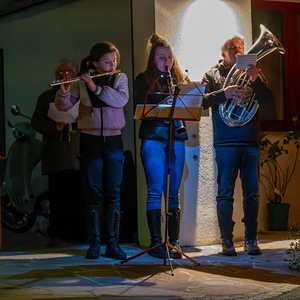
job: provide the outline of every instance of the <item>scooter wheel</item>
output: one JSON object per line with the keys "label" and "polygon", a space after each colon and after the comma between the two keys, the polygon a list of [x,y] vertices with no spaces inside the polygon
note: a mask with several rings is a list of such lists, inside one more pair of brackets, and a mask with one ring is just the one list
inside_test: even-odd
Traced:
{"label": "scooter wheel", "polygon": [[9,197],[7,196],[3,196],[1,197],[2,203],[1,211],[2,215],[2,223],[3,227],[13,232],[20,233],[26,232],[28,230],[33,226],[36,220],[37,215],[36,213],[26,214],[22,214],[11,207]]}

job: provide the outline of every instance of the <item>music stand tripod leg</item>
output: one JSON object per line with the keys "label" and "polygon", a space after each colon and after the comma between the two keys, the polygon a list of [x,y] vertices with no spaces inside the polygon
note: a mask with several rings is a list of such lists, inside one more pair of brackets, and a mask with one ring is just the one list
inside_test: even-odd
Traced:
{"label": "music stand tripod leg", "polygon": [[201,264],[190,257],[180,250],[178,249],[174,246],[168,242],[167,245],[171,248],[173,249],[179,253],[184,256],[192,262],[196,264],[198,266]]}
{"label": "music stand tripod leg", "polygon": [[125,263],[140,256],[153,250],[161,246],[165,246],[165,242],[163,242],[159,244],[140,253],[127,259],[123,261],[121,261],[121,264]]}
{"label": "music stand tripod leg", "polygon": [[121,265],[122,264],[136,258],[157,248],[164,245],[165,249],[164,262],[164,266],[166,266],[166,260],[168,256],[169,261],[169,265],[171,270],[172,276],[174,275],[170,255],[168,248],[168,246],[169,246],[176,251],[184,256],[192,262],[199,266],[200,264],[169,243],[168,241],[167,243],[168,233],[168,219],[169,215],[168,208],[169,196],[170,174],[171,169],[170,168],[171,149],[172,141],[172,120],[175,108],[176,100],[180,90],[176,85],[175,89],[173,101],[168,120],[167,125],[168,123],[169,131],[169,147],[168,168],[167,187],[166,202],[165,216],[166,215],[165,221],[166,219],[165,228],[165,241],[162,243],[144,251],[123,261],[121,261]]}
{"label": "music stand tripod leg", "polygon": [[[169,205],[169,201],[170,175],[171,170],[170,165],[171,154],[172,138],[172,120],[175,108],[176,102],[177,97],[179,94],[180,89],[176,86],[172,105],[168,121],[169,129],[169,147],[168,168],[167,186],[166,201],[166,207],[165,211],[166,215],[166,226],[165,235],[166,247],[170,246],[173,249],[179,253],[183,255],[192,262],[199,266],[200,264],[169,243],[167,239],[168,237],[168,226],[169,222],[168,221],[169,213],[168,209]],[[169,256],[170,266],[172,268],[170,257]]]}

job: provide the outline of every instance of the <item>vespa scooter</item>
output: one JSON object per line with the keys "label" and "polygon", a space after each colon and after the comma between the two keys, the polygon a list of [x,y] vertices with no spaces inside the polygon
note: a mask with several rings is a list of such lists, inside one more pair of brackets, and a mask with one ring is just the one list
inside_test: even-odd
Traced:
{"label": "vespa scooter", "polygon": [[[36,138],[36,132],[29,122],[18,122],[13,125],[8,120],[8,124],[13,130],[13,134],[16,139],[11,146],[7,155],[6,163],[4,173],[4,181],[2,184],[1,196],[2,204],[1,213],[2,211],[2,223],[4,227],[11,231],[20,233],[28,230],[34,225],[37,215],[44,215],[47,219],[49,212],[45,200],[49,199],[48,194],[48,180],[47,176],[41,174],[41,141]],[[21,116],[30,120],[30,118],[22,114],[17,105],[12,105],[11,112],[17,116]]]}

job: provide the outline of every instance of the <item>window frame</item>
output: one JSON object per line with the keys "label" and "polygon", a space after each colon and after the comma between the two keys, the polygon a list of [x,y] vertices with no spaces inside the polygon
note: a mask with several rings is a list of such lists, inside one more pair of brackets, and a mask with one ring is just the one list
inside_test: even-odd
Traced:
{"label": "window frame", "polygon": [[[282,42],[285,49],[284,67],[285,89],[284,93],[285,109],[285,120],[261,120],[261,131],[281,131],[300,130],[300,101],[299,97],[300,93],[299,63],[298,44],[298,31],[297,14],[300,14],[300,3],[271,1],[253,0],[251,2],[251,6],[253,10],[259,10],[278,11],[282,12],[283,18],[283,40]],[[293,118],[296,114],[298,118],[298,124],[293,123]],[[295,38],[292,37],[296,35],[297,44],[295,42]]]}

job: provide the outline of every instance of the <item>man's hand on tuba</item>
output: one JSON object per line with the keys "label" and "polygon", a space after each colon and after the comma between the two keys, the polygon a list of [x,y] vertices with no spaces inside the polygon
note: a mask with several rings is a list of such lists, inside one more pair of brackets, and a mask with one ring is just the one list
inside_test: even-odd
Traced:
{"label": "man's hand on tuba", "polygon": [[231,85],[233,86],[229,86],[224,89],[225,96],[227,100],[230,99],[239,100],[242,95],[243,91],[243,87],[239,85]]}

